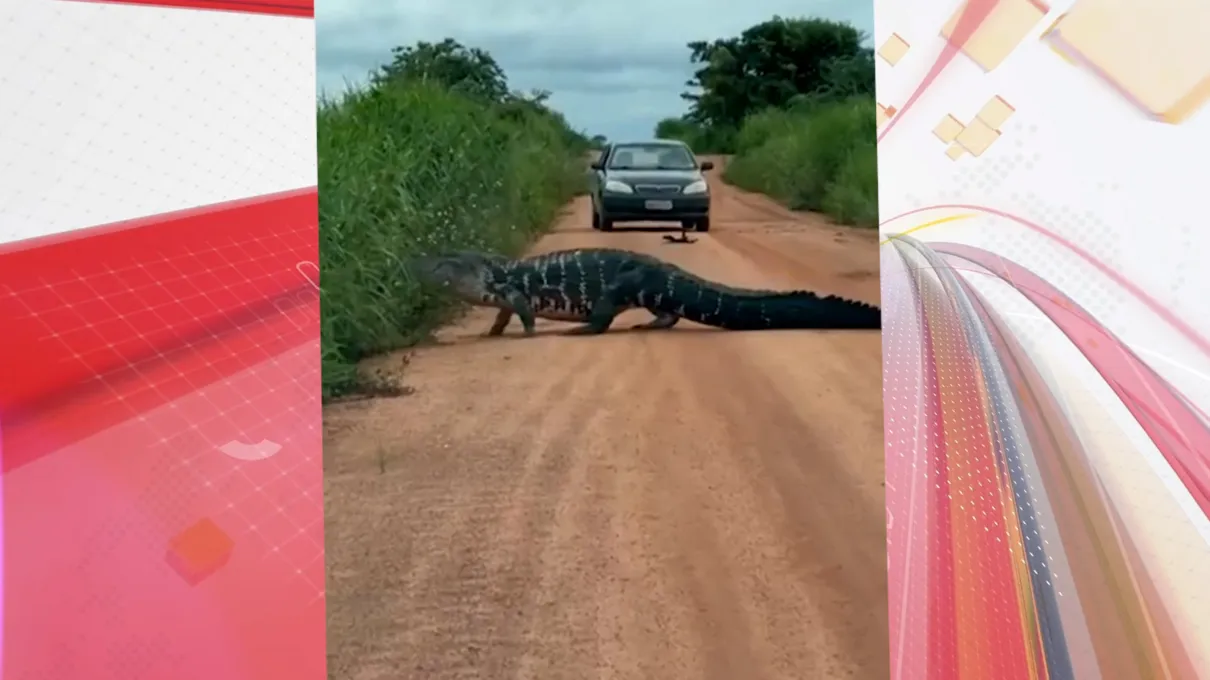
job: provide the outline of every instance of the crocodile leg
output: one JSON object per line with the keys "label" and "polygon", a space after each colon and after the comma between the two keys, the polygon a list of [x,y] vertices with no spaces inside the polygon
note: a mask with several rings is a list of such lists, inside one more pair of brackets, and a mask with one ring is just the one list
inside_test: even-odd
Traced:
{"label": "crocodile leg", "polygon": [[[525,335],[530,336],[535,335],[535,313],[528,298],[519,291],[515,289],[509,289],[502,292],[502,296],[507,303],[511,306],[511,313],[515,313],[520,320],[522,324]],[[499,324],[501,317],[498,315],[496,323]],[[503,322],[507,325],[507,319]]]}
{"label": "crocodile leg", "polygon": [[505,329],[511,320],[514,314],[512,310],[503,308],[498,311],[495,321],[485,335],[489,337],[502,335]]}
{"label": "crocodile leg", "polygon": [[594,304],[588,322],[566,331],[565,335],[592,335],[605,333],[621,310],[607,297]]}
{"label": "crocodile leg", "polygon": [[659,330],[672,328],[682,318],[678,315],[665,312],[657,312],[653,320],[646,323],[634,325],[632,330]]}

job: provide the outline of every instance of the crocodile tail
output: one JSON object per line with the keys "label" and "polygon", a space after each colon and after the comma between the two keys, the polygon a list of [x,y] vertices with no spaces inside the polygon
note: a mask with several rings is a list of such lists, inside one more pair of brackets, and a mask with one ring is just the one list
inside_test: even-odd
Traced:
{"label": "crocodile tail", "polygon": [[710,291],[714,294],[701,295],[694,304],[685,305],[681,316],[695,322],[729,330],[820,329],[877,329],[881,327],[880,307],[831,295],[823,296],[807,291],[761,293],[742,291]]}

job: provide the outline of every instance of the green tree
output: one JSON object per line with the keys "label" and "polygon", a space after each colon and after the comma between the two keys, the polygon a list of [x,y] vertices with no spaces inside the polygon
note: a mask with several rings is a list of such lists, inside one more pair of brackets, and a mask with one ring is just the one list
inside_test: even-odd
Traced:
{"label": "green tree", "polygon": [[690,144],[692,140],[698,133],[697,125],[691,121],[678,117],[671,117],[660,120],[655,127],[654,134],[657,139],[679,140]]}
{"label": "green tree", "polygon": [[737,129],[748,114],[770,108],[785,108],[796,95],[827,92],[830,88],[852,87],[864,63],[863,34],[850,24],[817,18],[789,18],[775,17],[746,30],[738,37],[688,43],[692,63],[698,67],[687,86],[694,90],[681,95],[691,104],[686,119],[708,128]]}
{"label": "green tree", "polygon": [[392,62],[380,68],[371,78],[376,86],[398,80],[415,80],[437,83],[453,91],[496,102],[503,102],[510,97],[507,78],[503,70],[489,53],[479,48],[469,48],[449,37],[438,43],[419,42],[412,46],[392,48]]}
{"label": "green tree", "polygon": [[824,83],[821,89],[824,95],[837,99],[863,95],[873,95],[875,87],[875,72],[874,51],[869,48],[863,48],[855,55],[830,59],[823,64],[822,72]]}

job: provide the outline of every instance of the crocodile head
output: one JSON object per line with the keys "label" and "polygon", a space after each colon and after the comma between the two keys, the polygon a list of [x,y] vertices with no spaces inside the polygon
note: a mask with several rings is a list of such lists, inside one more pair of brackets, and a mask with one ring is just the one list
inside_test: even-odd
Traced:
{"label": "crocodile head", "polygon": [[405,269],[419,280],[447,291],[472,304],[496,304],[499,300],[498,289],[504,278],[500,265],[508,260],[492,254],[467,251],[410,258],[405,263]]}

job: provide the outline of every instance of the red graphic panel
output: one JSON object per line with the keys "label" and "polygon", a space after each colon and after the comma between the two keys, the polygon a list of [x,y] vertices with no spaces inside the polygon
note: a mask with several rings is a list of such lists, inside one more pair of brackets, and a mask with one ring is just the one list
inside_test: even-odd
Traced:
{"label": "red graphic panel", "polygon": [[323,532],[317,263],[317,194],[313,188],[9,245],[0,250],[0,375],[0,386],[4,583],[3,677],[8,678],[146,678],[200,679],[325,678]]}
{"label": "red graphic panel", "polygon": [[0,337],[0,365],[6,379],[0,383],[0,413],[4,413],[7,470],[121,420],[146,411],[315,337],[318,327],[301,321],[317,303],[311,272],[317,259],[317,193],[310,189],[74,232],[0,247],[0,315],[6,330]]}
{"label": "red graphic panel", "polygon": [[314,18],[314,0],[275,0],[255,1],[233,0],[74,0],[82,2],[94,2],[116,4],[146,5],[160,7],[202,10],[227,11]]}

